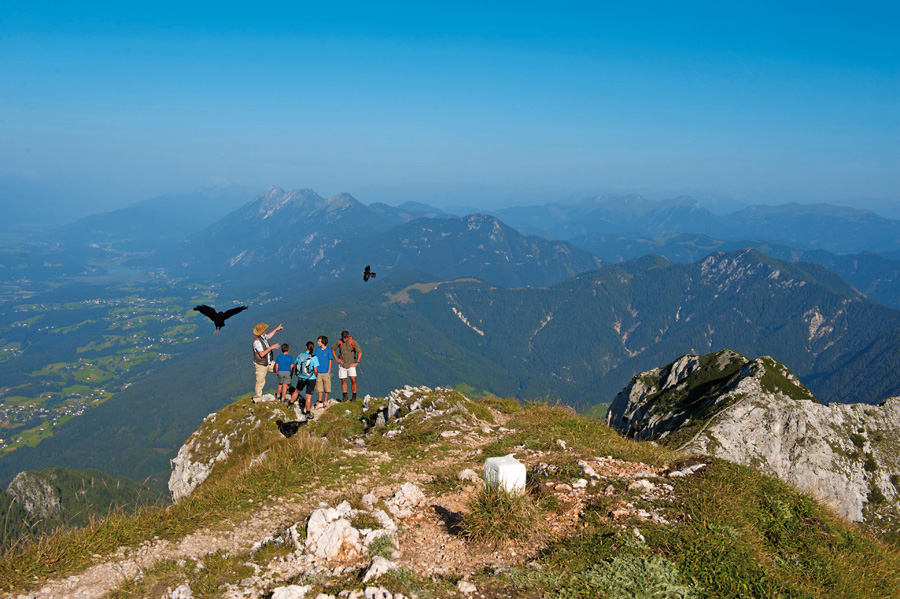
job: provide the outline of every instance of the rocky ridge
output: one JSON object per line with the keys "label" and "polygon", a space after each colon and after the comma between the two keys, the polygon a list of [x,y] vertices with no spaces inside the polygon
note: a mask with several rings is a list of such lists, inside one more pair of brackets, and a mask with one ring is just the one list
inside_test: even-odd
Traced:
{"label": "rocky ridge", "polygon": [[[223,583],[218,592],[223,598],[354,598],[404,599],[404,594],[378,580],[396,569],[424,576],[457,576],[456,596],[473,596],[480,589],[468,579],[486,568],[502,569],[527,564],[540,568],[536,560],[546,547],[542,539],[500,547],[474,546],[460,537],[458,526],[471,498],[482,487],[483,447],[514,432],[504,427],[507,416],[477,404],[453,390],[406,387],[369,402],[364,414],[366,432],[340,451],[339,459],[358,462],[365,473],[349,483],[326,484],[291,495],[272,497],[245,519],[226,519],[214,529],[199,530],[178,542],[154,539],[135,549],[122,548],[112,556],[96,556],[96,563],[81,574],[50,582],[20,599],[99,597],[126,584],[137,584],[163,562],[177,563],[184,572],[203,573],[208,555],[221,554],[242,556],[252,574],[236,581]],[[550,448],[513,447],[514,454],[527,465],[534,490],[560,506],[547,519],[547,533],[553,536],[570,534],[599,500],[611,507],[601,516],[617,529],[624,543],[646,543],[638,523],[674,524],[670,507],[677,494],[676,481],[704,469],[701,462],[666,469],[606,456],[577,455],[561,438]],[[289,417],[288,409],[274,400],[253,404],[244,399],[207,418],[174,465],[172,488],[183,498],[199,490],[248,447],[249,437],[261,434],[274,416]],[[377,477],[378,466],[393,459],[372,443],[397,440],[408,427],[432,427],[432,443],[423,447],[423,453],[441,446],[440,457],[412,461],[392,483]],[[172,585],[162,596],[172,599],[193,597],[191,576],[181,584]],[[243,455],[244,468],[263,468],[271,456]],[[454,472],[450,486],[430,473],[436,470]],[[261,564],[252,557],[268,550],[276,556]],[[314,593],[324,587],[345,586],[341,593]],[[348,415],[349,411],[339,402],[328,409]],[[577,457],[577,476],[565,464]],[[293,443],[302,433],[281,443]],[[333,415],[318,413],[323,420]]]}
{"label": "rocky ridge", "polygon": [[686,452],[710,455],[746,465],[782,480],[822,502],[847,519],[865,522],[882,532],[896,533],[900,524],[900,397],[889,398],[877,406],[862,404],[820,404],[788,369],[769,356],[752,360],[728,350],[712,354],[684,356],[666,366],[638,374],[614,400],[608,412],[608,424],[636,440],[652,440]]}

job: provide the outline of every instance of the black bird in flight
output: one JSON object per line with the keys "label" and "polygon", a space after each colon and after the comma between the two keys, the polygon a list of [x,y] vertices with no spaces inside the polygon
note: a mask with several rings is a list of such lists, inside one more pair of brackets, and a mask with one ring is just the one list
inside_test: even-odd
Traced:
{"label": "black bird in flight", "polygon": [[305,421],[294,421],[284,422],[279,419],[275,421],[281,434],[287,438],[292,437],[299,429],[301,425],[305,424]]}
{"label": "black bird in flight", "polygon": [[198,305],[193,310],[198,311],[212,320],[216,326],[214,333],[217,334],[221,328],[225,325],[225,320],[242,311],[247,309],[247,306],[241,306],[230,309],[224,312],[219,312],[207,305]]}
{"label": "black bird in flight", "polygon": [[371,265],[367,265],[363,273],[363,278],[366,283],[370,278],[374,278],[378,275],[376,273],[371,271],[370,266]]}

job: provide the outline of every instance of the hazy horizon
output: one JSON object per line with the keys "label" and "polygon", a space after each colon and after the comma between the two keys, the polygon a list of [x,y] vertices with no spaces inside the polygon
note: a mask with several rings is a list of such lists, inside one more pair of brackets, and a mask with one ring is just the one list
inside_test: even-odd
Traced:
{"label": "hazy horizon", "polygon": [[158,195],[188,192],[223,179],[254,189],[311,187],[324,196],[346,192],[366,203],[419,201],[440,207],[477,206],[490,210],[525,203],[545,203],[606,193],[638,193],[653,200],[687,194],[720,213],[729,205],[821,202],[865,208],[900,218],[900,46],[894,37],[900,9],[895,3],[758,4],[748,7],[699,4],[688,7],[656,2],[607,7],[578,2],[553,5],[459,3],[452,8],[344,3],[338,8],[257,3],[251,12],[206,2],[138,7],[116,4],[61,5],[35,2],[4,7],[0,29],[0,202],[49,202],[49,212],[74,217],[124,207]]}

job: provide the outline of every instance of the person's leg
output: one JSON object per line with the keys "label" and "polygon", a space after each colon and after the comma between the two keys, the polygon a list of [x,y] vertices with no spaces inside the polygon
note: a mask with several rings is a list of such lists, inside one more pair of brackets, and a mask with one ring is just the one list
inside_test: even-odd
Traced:
{"label": "person's leg", "polygon": [[258,364],[254,364],[255,368],[255,390],[253,400],[256,401],[261,398],[263,389],[265,384],[265,379],[267,368]]}
{"label": "person's leg", "polygon": [[345,401],[347,398],[347,371],[343,367],[339,367],[339,376],[343,398]]}
{"label": "person's leg", "polygon": [[324,391],[324,382],[323,375],[320,374],[317,379],[315,389],[318,394],[317,406],[322,404]]}
{"label": "person's leg", "polygon": [[350,376],[351,385],[352,397],[355,400],[357,396],[357,380],[356,376]]}

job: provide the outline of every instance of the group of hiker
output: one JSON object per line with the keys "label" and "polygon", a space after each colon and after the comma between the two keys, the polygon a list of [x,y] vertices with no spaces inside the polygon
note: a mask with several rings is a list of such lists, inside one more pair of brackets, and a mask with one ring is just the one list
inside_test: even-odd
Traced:
{"label": "group of hiker", "polygon": [[[320,335],[315,342],[307,340],[305,350],[295,358],[291,356],[289,344],[270,344],[270,339],[284,327],[280,324],[268,333],[268,324],[260,322],[254,327],[253,356],[256,378],[255,390],[252,402],[261,400],[267,372],[275,372],[277,379],[276,397],[292,406],[296,405],[301,394],[305,394],[305,401],[300,407],[307,419],[312,417],[312,398],[314,393],[318,394],[317,407],[327,408],[331,392],[331,375],[334,362],[337,366],[344,401],[348,399],[348,378],[350,382],[351,401],[357,400],[357,369],[362,353],[360,347],[347,330],[342,331],[339,341],[329,348],[328,336]],[[297,384],[292,384],[296,376]]]}

